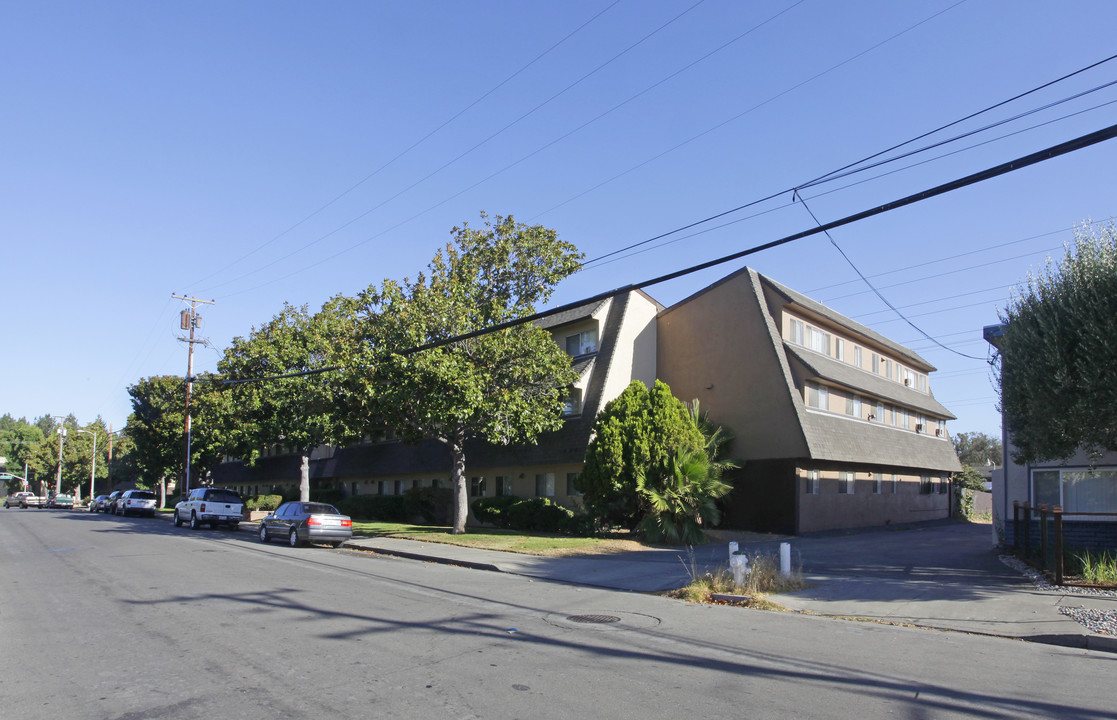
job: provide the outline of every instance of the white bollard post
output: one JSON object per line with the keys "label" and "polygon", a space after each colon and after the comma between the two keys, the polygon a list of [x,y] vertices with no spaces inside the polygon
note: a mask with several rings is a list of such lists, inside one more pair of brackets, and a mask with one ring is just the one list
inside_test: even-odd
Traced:
{"label": "white bollard post", "polygon": [[730,558],[738,552],[738,542],[729,542],[728,547]]}
{"label": "white bollard post", "polygon": [[785,542],[780,544],[780,568],[781,574],[785,577],[790,577],[791,573],[791,552],[790,544]]}
{"label": "white bollard post", "polygon": [[746,577],[749,571],[748,566],[748,558],[744,555],[732,555],[730,559],[730,565],[734,578],[734,585],[739,588],[744,587],[746,581]]}

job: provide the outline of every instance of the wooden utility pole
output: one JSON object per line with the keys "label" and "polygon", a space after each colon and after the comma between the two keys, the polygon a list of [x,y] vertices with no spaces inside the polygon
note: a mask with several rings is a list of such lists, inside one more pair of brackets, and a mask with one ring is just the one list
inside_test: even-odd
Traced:
{"label": "wooden utility pole", "polygon": [[188,343],[188,364],[186,378],[184,444],[184,481],[180,494],[184,497],[189,493],[190,487],[191,441],[191,422],[190,405],[193,376],[193,356],[195,343],[205,341],[195,339],[195,331],[200,319],[196,312],[196,305],[200,303],[214,305],[215,301],[206,301],[194,297],[180,296],[172,294],[172,298],[191,302],[190,309],[182,311],[180,315],[180,328],[190,333],[188,338],[177,338],[181,341]]}

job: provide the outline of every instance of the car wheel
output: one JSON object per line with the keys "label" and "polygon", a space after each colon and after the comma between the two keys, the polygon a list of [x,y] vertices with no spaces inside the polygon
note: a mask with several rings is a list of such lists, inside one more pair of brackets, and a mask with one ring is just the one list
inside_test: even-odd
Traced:
{"label": "car wheel", "polygon": [[296,529],[291,529],[289,536],[289,545],[292,547],[299,547],[300,543],[297,531]]}
{"label": "car wheel", "polygon": [[176,509],[173,515],[173,523],[175,527],[181,527],[183,523]]}
{"label": "car wheel", "polygon": [[201,524],[198,520],[195,512],[192,510],[191,514],[189,526],[191,530],[196,530],[200,529]]}
{"label": "car wheel", "polygon": [[259,538],[260,542],[265,543],[269,542],[269,538],[266,526],[262,522],[261,524],[259,534]]}

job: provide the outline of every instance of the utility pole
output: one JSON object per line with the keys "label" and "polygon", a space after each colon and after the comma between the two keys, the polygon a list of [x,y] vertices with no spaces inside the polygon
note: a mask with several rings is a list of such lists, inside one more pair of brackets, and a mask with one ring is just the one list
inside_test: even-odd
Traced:
{"label": "utility pole", "polygon": [[190,487],[191,439],[191,424],[190,403],[193,377],[193,362],[194,344],[205,340],[195,340],[195,331],[200,319],[196,312],[196,305],[200,303],[214,305],[214,301],[206,301],[194,297],[180,296],[172,294],[172,298],[191,302],[190,310],[182,310],[180,317],[180,329],[189,330],[189,338],[177,338],[181,341],[188,343],[188,363],[186,379],[184,444],[184,481],[180,494],[184,497],[189,493]]}

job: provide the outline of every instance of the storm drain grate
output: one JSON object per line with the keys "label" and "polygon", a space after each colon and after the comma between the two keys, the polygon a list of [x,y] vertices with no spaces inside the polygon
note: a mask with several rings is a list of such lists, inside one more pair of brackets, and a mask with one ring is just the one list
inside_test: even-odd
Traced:
{"label": "storm drain grate", "polygon": [[578,615],[568,616],[566,619],[573,622],[591,624],[606,624],[619,622],[621,618],[612,615],[592,614],[586,615]]}

